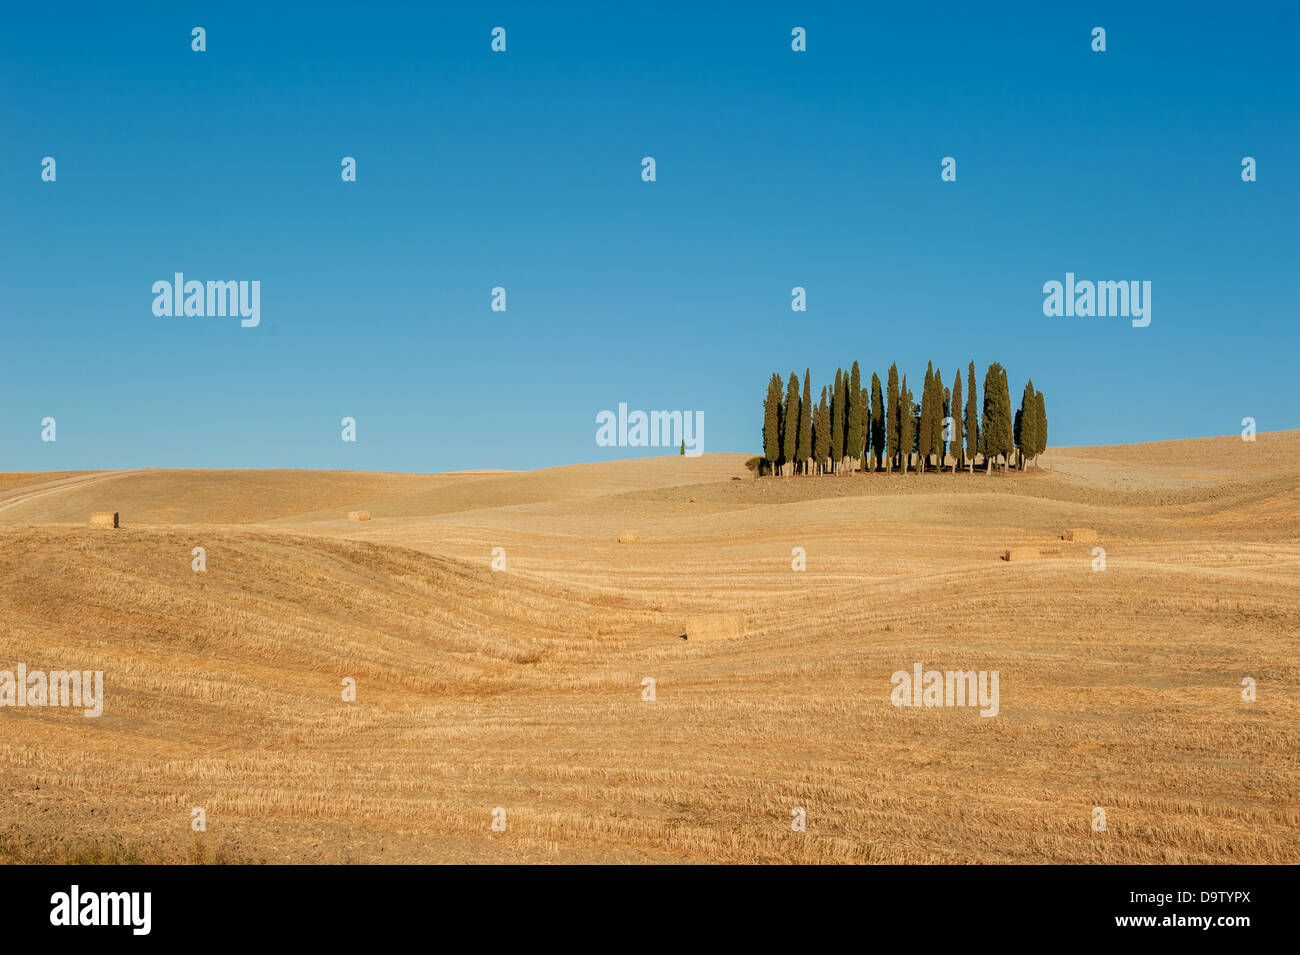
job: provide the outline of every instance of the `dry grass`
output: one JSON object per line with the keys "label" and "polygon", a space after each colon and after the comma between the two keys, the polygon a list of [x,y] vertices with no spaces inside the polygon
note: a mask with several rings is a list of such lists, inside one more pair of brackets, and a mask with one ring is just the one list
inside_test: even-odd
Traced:
{"label": "dry grass", "polygon": [[688,618],[686,624],[686,639],[697,642],[743,636],[746,630],[746,619],[743,613],[697,615]]}
{"label": "dry grass", "polygon": [[[0,476],[0,667],[103,669],[107,702],[99,720],[65,709],[0,709],[0,861],[193,860],[192,806],[207,809],[206,859],[350,862],[1298,862],[1300,715],[1300,470],[1300,432],[1148,450],[1055,451],[1053,470],[1001,479],[980,473],[752,480],[738,455],[683,456],[518,474],[438,476],[231,472]],[[894,709],[889,675],[920,660],[926,667],[999,670],[1002,712],[991,720],[970,709]],[[1011,565],[990,559],[1000,547],[1048,549],[1072,526],[1095,528],[1106,538],[1107,570],[1093,573],[1087,548]],[[680,640],[687,617],[745,614],[744,639]],[[104,536],[80,523],[100,496],[130,510],[131,526]],[[361,506],[386,516],[357,526],[341,518]],[[621,548],[618,534],[634,521],[645,539]],[[1108,832],[1089,830],[1092,807],[1106,807]],[[190,570],[192,547],[207,548],[207,573]],[[808,832],[790,831],[792,807],[806,808]],[[507,809],[507,832],[489,830],[495,806]],[[489,569],[496,546],[507,549],[509,571]],[[1258,700],[1240,699],[1245,676],[1258,680]],[[806,549],[807,570],[791,570],[791,548]],[[343,678],[356,679],[356,702],[341,700]],[[645,676],[657,681],[656,702],[640,698]]]}

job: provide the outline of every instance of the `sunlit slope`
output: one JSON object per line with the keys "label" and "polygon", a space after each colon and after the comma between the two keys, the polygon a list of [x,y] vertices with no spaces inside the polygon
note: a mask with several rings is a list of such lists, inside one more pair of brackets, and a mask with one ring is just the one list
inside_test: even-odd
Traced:
{"label": "sunlit slope", "polygon": [[1063,475],[1075,477],[1094,486],[1114,486],[1136,488],[1181,488],[1210,485],[1239,480],[1254,480],[1265,474],[1300,474],[1300,430],[1257,433],[1253,441],[1245,441],[1240,434],[1227,436],[1110,446],[1053,448],[1042,457],[1044,465]]}
{"label": "sunlit slope", "polygon": [[118,511],[124,524],[255,523],[291,518],[307,520],[346,520],[348,510],[369,509],[375,517],[404,517],[580,498],[635,489],[724,480],[749,473],[744,468],[745,455],[717,454],[697,457],[679,456],[570,466],[530,472],[433,475],[291,470],[152,470],[132,472],[79,472],[75,474],[4,475],[0,487],[0,523],[84,523],[93,511]]}
{"label": "sunlit slope", "polygon": [[[960,474],[752,480],[739,455],[615,462],[523,474],[429,476],[249,471],[246,503],[234,471],[36,476],[0,491],[0,502],[40,492],[0,515],[0,667],[103,669],[105,714],[94,720],[64,709],[0,709],[0,858],[38,858],[86,838],[186,858],[196,840],[239,858],[296,861],[1300,862],[1300,662],[1300,541],[1296,473],[1285,454],[1270,468],[1236,466],[1225,479],[1169,477],[1157,446],[1150,464],[1124,460],[1121,473],[1050,470],[1006,477]],[[890,674],[914,665],[1000,671],[1000,714],[987,720],[971,709],[895,709]],[[679,639],[689,614],[745,613],[746,635],[704,644]],[[126,525],[117,532],[34,521],[32,514],[66,514],[62,495],[81,495],[74,510],[119,509]],[[996,556],[1008,546],[1041,548],[1042,558],[1007,564]],[[1097,544],[1060,541],[1066,526],[1096,528]],[[208,810],[206,835],[189,830],[193,806]],[[1058,460],[1111,463],[1104,448]],[[791,808],[807,810],[808,832],[790,831]],[[1107,833],[1090,830],[1093,807],[1107,809]],[[193,547],[205,548],[207,572],[191,570]],[[508,813],[504,834],[489,828],[496,807]],[[347,509],[369,508],[373,521],[347,522]],[[268,523],[206,522],[231,513]],[[344,679],[356,680],[356,701],[340,698]],[[1257,699],[1242,700],[1243,679],[1257,681]],[[642,700],[646,677],[655,680],[655,702]],[[628,527],[643,539],[617,543]]]}

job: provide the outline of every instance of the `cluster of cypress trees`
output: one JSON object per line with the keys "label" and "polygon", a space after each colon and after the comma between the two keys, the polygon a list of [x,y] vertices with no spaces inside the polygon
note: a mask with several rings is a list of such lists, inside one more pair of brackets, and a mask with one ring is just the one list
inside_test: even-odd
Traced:
{"label": "cluster of cypress trees", "polygon": [[818,404],[811,403],[810,369],[806,369],[801,388],[797,372],[791,372],[783,393],[780,374],[772,374],[764,403],[763,454],[758,467],[780,475],[842,473],[863,469],[875,471],[943,469],[951,454],[953,470],[974,469],[978,454],[988,472],[999,457],[1005,467],[1015,463],[1023,469],[1047,448],[1047,424],[1043,393],[1035,390],[1031,379],[1025,386],[1020,409],[1012,414],[1006,371],[999,363],[990,364],[984,376],[982,408],[977,399],[975,364],[971,361],[967,369],[964,410],[962,374],[958,368],[951,389],[945,387],[940,375],[929,362],[918,403],[904,376],[900,382],[896,364],[890,367],[884,392],[878,375],[872,373],[870,389],[862,387],[859,364],[855,361],[848,372],[838,368],[832,386],[823,386]]}

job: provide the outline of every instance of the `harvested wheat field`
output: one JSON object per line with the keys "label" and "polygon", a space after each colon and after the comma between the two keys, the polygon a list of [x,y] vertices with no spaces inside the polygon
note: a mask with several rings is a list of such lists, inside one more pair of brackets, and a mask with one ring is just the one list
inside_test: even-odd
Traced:
{"label": "harvested wheat field", "polygon": [[[103,670],[103,715],[66,707],[0,708],[0,861],[105,859],[354,862],[1300,863],[1300,431],[1122,447],[1053,450],[1030,472],[753,479],[740,453],[642,459],[520,473],[417,475],[292,471],[158,471],[0,476],[0,668]],[[990,719],[973,707],[893,706],[891,674],[924,669],[998,671],[1000,706]],[[108,534],[87,525],[90,513],[119,511],[122,527]],[[1096,530],[1096,541],[1062,540],[1065,528]],[[715,639],[682,640],[692,619]],[[191,830],[194,808],[206,811],[206,833]],[[1105,808],[1106,831],[1090,828],[1094,807]],[[806,831],[791,830],[794,808],[806,810]],[[1008,563],[1010,549],[1039,555]],[[207,570],[191,569],[201,546]]]}

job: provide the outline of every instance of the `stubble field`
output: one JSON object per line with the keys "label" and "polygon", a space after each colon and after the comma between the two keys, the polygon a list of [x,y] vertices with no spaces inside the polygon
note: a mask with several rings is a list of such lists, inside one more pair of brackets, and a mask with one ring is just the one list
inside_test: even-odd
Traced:
{"label": "stubble field", "polygon": [[[739,453],[645,459],[528,472],[416,475],[297,471],[159,471],[0,475],[0,668],[103,670],[105,711],[96,719],[69,708],[0,708],[0,861],[1200,863],[1300,862],[1300,640],[1300,431],[1121,447],[1056,449],[1028,474],[875,475],[754,480]],[[999,671],[1000,713],[983,719],[975,708],[898,708],[890,704],[892,672],[924,668]],[[744,612],[746,634],[707,642],[681,640],[689,615]],[[1022,545],[1056,551],[1033,561],[1002,562],[998,553]],[[90,529],[90,512],[120,511],[120,530]],[[1097,544],[1060,541],[1064,527],[1096,528]],[[191,570],[193,547],[206,549],[207,572]],[[206,810],[206,833],[191,831],[192,808]],[[806,811],[806,832],[791,830],[794,808]],[[1106,831],[1092,830],[1093,807],[1105,809]],[[1257,681],[1257,700],[1241,698],[1245,677]],[[356,680],[356,701],[342,700],[343,679]],[[806,570],[792,570],[793,548],[806,552]],[[492,570],[493,548],[504,548],[505,570]],[[655,680],[655,701],[642,700],[645,677]],[[1105,570],[1094,570],[1094,546],[1105,548]],[[504,809],[505,831],[492,831],[494,809]]]}

